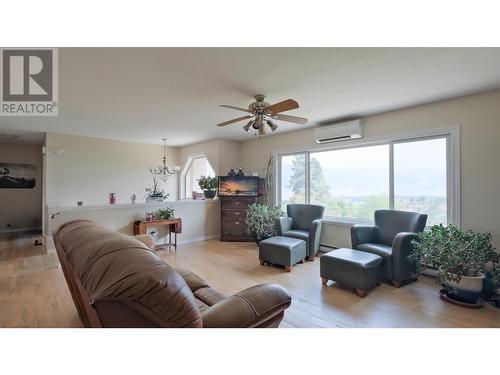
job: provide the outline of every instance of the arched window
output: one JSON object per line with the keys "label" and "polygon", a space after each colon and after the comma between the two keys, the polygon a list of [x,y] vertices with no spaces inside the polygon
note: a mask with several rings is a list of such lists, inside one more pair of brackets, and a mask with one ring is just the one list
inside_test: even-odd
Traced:
{"label": "arched window", "polygon": [[188,161],[186,165],[185,171],[183,174],[184,190],[183,188],[184,198],[191,199],[193,192],[202,193],[197,181],[201,176],[208,176],[213,177],[216,175],[214,170],[211,165],[206,156],[192,156]]}

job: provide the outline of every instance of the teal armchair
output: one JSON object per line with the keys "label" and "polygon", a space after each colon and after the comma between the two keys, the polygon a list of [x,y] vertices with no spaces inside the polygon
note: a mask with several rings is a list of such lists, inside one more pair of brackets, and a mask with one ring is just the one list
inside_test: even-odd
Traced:
{"label": "teal armchair", "polygon": [[277,221],[277,234],[281,236],[301,239],[306,242],[306,252],[308,260],[313,260],[319,250],[320,244],[322,224],[322,220],[325,208],[319,205],[297,204],[289,204],[287,207],[287,217],[280,217]]}

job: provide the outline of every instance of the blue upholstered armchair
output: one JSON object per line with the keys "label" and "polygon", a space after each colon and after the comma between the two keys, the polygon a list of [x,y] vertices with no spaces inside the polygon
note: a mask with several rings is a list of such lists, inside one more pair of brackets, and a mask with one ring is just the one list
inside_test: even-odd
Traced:
{"label": "blue upholstered armchair", "polygon": [[319,250],[322,224],[322,220],[325,208],[319,205],[297,204],[289,204],[287,207],[287,217],[278,218],[277,223],[277,234],[281,236],[301,239],[306,242],[306,249],[307,259],[313,261],[315,256]]}
{"label": "blue upholstered armchair", "polygon": [[384,276],[386,280],[391,281],[397,287],[401,287],[401,282],[412,278],[415,272],[415,265],[407,260],[412,248],[411,241],[416,238],[416,233],[421,232],[425,229],[427,219],[427,215],[411,212],[392,210],[376,210],[374,214],[375,226],[361,225],[354,225],[351,229],[351,234],[352,248],[381,256],[383,260]]}

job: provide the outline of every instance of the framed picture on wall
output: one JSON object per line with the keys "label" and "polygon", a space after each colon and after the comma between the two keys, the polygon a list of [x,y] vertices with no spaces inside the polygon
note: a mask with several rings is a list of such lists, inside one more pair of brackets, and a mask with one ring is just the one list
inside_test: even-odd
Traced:
{"label": "framed picture on wall", "polygon": [[33,189],[36,184],[36,165],[28,164],[4,163],[0,162],[0,189]]}

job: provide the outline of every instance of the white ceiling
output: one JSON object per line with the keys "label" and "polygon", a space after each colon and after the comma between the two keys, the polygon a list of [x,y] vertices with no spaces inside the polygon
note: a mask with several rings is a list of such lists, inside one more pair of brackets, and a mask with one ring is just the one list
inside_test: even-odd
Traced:
{"label": "white ceiling", "polygon": [[[500,48],[255,48],[61,48],[59,52],[59,117],[36,118],[32,117],[0,117],[0,129],[53,132],[159,144],[161,138],[166,137],[169,145],[177,146],[214,138],[249,139],[255,135],[242,131],[245,122],[218,129],[216,123],[245,115],[241,112],[219,108],[219,103],[245,107],[253,100],[253,95],[263,93],[271,104],[291,97],[299,102],[301,108],[286,113],[310,118],[309,126],[345,117],[361,116],[498,88],[500,84]],[[302,126],[280,122],[278,132],[295,130]]]}

